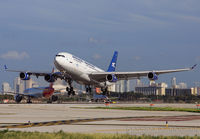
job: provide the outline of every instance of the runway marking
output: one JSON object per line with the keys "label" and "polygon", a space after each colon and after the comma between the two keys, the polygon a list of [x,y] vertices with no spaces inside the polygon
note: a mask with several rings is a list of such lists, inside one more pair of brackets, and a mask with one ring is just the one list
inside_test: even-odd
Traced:
{"label": "runway marking", "polygon": [[[21,128],[36,127],[45,126],[62,125],[67,125],[71,124],[80,123],[79,126],[80,125],[85,125],[80,122],[89,122],[98,121],[115,120],[122,120],[127,119],[125,120],[136,118],[140,118],[138,117],[109,117],[111,118],[107,117],[109,118],[99,118],[83,119],[66,120],[53,121],[43,122],[27,123],[18,124],[8,125],[4,125],[0,126],[0,128]],[[112,125],[119,126],[117,125],[126,126],[155,126],[153,127],[158,126],[159,126],[163,128],[155,128],[158,129],[166,129],[161,126],[165,126],[165,124],[161,125],[147,125],[133,124],[84,124],[86,125]],[[167,129],[168,129],[172,128],[172,127],[177,129],[178,128],[188,128],[192,129],[192,128],[196,129],[200,129],[200,126],[179,126],[173,125],[168,128]]]}

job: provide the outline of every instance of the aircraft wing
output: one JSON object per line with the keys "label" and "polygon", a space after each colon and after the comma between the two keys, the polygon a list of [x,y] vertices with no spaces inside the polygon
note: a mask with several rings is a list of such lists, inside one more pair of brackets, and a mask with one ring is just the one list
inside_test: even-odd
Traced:
{"label": "aircraft wing", "polygon": [[4,65],[5,71],[12,72],[25,73],[29,75],[30,77],[30,75],[38,77],[41,76],[51,75],[50,74],[56,78],[54,79],[60,78],[61,79],[65,78],[69,78],[71,77],[61,72],[52,72],[54,73],[50,72],[46,72],[36,71],[32,71],[26,70],[28,71],[24,70],[18,70],[8,69],[6,65]]}
{"label": "aircraft wing", "polygon": [[43,72],[31,71],[19,70],[15,70],[5,69],[5,71],[12,72],[19,72],[20,73],[21,72],[26,73],[30,75],[39,76],[44,76],[51,73],[52,72]]}
{"label": "aircraft wing", "polygon": [[147,77],[148,75],[148,73],[152,72],[156,74],[157,75],[176,72],[188,71],[193,69],[197,66],[195,65],[189,68],[180,69],[168,70],[159,70],[149,71],[145,71],[129,72],[94,72],[90,74],[89,73],[90,78],[99,82],[105,82],[106,80],[106,76],[111,74],[116,76],[117,80],[135,79],[137,79],[141,77]]}

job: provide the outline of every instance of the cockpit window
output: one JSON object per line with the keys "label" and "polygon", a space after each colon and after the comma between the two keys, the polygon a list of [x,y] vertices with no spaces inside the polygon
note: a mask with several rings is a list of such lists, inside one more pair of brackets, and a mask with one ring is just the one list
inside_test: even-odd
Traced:
{"label": "cockpit window", "polygon": [[56,55],[56,57],[66,57],[63,55]]}

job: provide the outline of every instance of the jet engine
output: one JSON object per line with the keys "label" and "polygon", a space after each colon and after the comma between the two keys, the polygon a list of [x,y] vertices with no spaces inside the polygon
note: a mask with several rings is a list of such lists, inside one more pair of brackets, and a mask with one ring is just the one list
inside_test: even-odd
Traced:
{"label": "jet engine", "polygon": [[106,80],[110,82],[117,82],[117,77],[113,74],[109,74],[106,76]]}
{"label": "jet engine", "polygon": [[44,79],[48,82],[53,83],[51,82],[55,82],[55,76],[54,78],[53,74],[48,74],[44,76]]}
{"label": "jet engine", "polygon": [[148,75],[149,80],[155,80],[153,81],[158,80],[158,75],[157,75],[153,72],[149,72]]}
{"label": "jet engine", "polygon": [[14,100],[18,103],[20,103],[23,97],[21,95],[17,94],[16,96],[15,94]]}
{"label": "jet engine", "polygon": [[29,80],[30,78],[30,74],[22,72],[21,71],[20,75],[19,75],[22,80]]}

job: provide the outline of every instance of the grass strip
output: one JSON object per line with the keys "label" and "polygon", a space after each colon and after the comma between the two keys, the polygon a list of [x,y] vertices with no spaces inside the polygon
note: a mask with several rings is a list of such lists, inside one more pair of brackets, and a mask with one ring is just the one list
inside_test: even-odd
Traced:
{"label": "grass strip", "polygon": [[72,133],[66,133],[62,131],[57,132],[53,133],[44,132],[46,133],[38,132],[28,132],[14,131],[2,130],[4,131],[0,131],[0,138],[5,139],[200,139],[200,137],[198,136],[188,137],[190,136],[185,136],[181,137],[177,136],[145,136],[147,135],[137,136],[125,134],[90,134]]}
{"label": "grass strip", "polygon": [[174,111],[189,112],[200,113],[200,109],[190,108],[181,108],[165,107],[91,107],[87,109],[109,109],[124,110],[134,110],[149,111]]}

